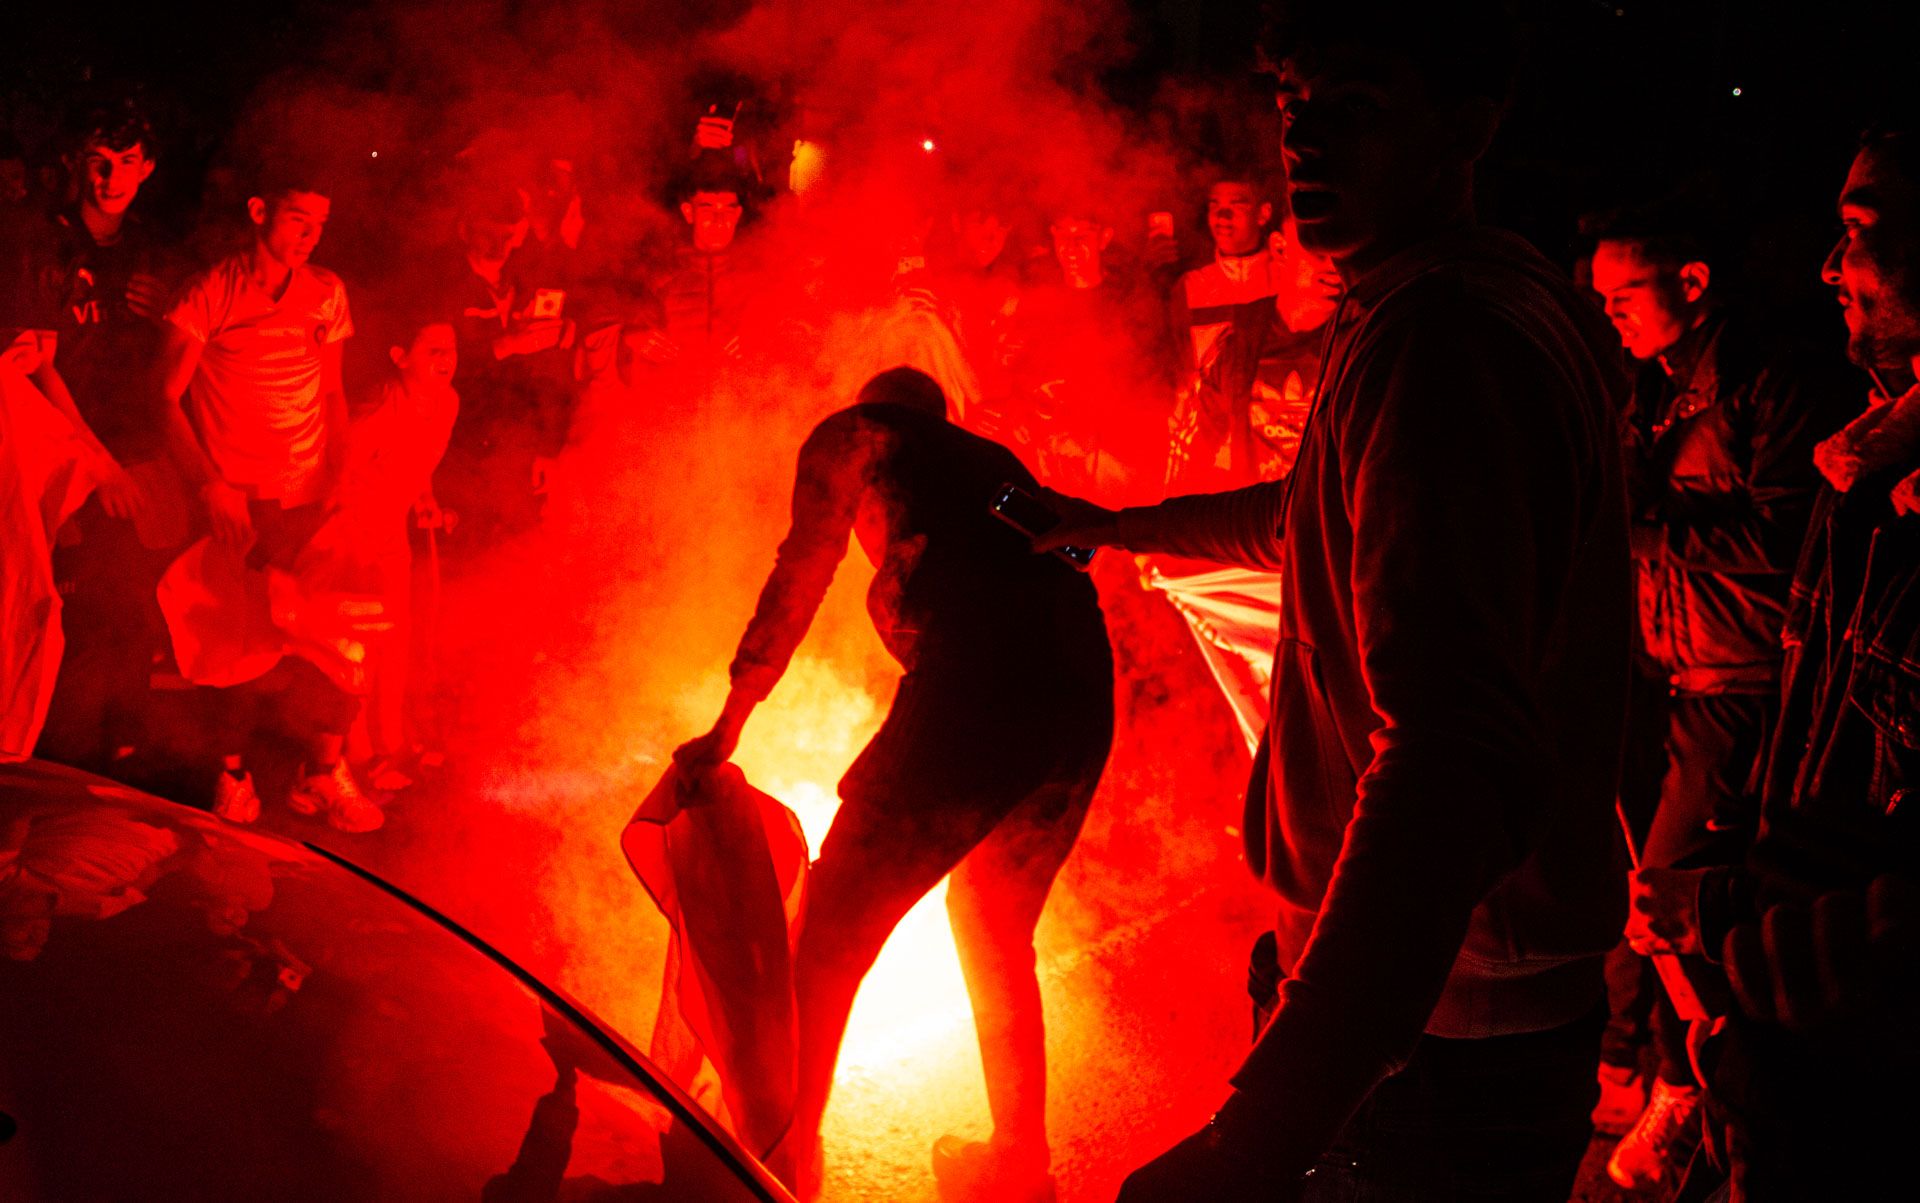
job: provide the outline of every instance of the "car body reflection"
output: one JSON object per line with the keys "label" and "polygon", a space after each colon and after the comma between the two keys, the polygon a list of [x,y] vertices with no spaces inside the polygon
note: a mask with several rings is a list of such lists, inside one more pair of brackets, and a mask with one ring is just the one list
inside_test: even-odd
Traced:
{"label": "car body reflection", "polygon": [[489,1203],[619,1200],[787,1200],[785,1192],[619,1037],[441,916],[327,853],[50,765],[0,765],[0,1197],[9,1200],[485,1200]]}

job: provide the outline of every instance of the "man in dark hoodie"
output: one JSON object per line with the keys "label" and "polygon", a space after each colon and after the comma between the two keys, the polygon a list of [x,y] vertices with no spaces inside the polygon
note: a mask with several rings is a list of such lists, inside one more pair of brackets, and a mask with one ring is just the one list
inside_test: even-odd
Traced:
{"label": "man in dark hoodie", "polygon": [[1558,271],[1518,238],[1474,224],[1473,167],[1495,133],[1509,70],[1509,30],[1493,2],[1418,6],[1369,0],[1296,7],[1276,29],[1291,197],[1303,244],[1332,258],[1348,290],[1329,334],[1318,404],[1288,479],[1116,513],[1056,498],[1069,520],[1037,545],[1088,541],[1280,570],[1283,585],[1269,724],[1247,802],[1248,861],[1278,891],[1279,996],[1229,1099],[1209,1125],[1129,1178],[1122,1200],[1567,1198],[1587,1143],[1604,1003],[1603,962],[1625,919],[1625,860],[1613,813],[1633,612],[1617,415],[1624,387],[1610,330]]}

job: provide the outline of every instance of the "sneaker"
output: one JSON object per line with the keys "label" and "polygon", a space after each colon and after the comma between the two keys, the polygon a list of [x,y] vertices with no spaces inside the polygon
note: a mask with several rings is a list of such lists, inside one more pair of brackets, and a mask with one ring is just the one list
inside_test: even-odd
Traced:
{"label": "sneaker", "polygon": [[1614,1138],[1624,1136],[1646,1108],[1648,1097],[1646,1080],[1635,1067],[1611,1065],[1603,1062],[1598,1071],[1600,1098],[1591,1116],[1595,1131]]}
{"label": "sneaker", "polygon": [[259,817],[261,804],[250,773],[243,771],[237,774],[223,768],[217,775],[214,786],[211,812],[218,817],[233,823],[252,823]]}
{"label": "sneaker", "polygon": [[932,1166],[941,1199],[949,1203],[962,1203],[973,1200],[992,1200],[998,1203],[1055,1203],[1056,1188],[1045,1157],[1018,1157],[1010,1150],[988,1142],[964,1140],[948,1134],[936,1141],[932,1153]]}
{"label": "sneaker", "polygon": [[384,794],[396,794],[411,788],[415,783],[415,778],[409,772],[400,758],[391,756],[381,756],[365,768],[364,772],[368,786]]}
{"label": "sneaker", "polygon": [[1702,1092],[1695,1086],[1680,1087],[1656,1079],[1650,1101],[1629,1132],[1619,1142],[1606,1164],[1608,1175],[1617,1185],[1630,1190],[1647,1189],[1673,1177],[1682,1169],[1699,1134],[1698,1116]]}
{"label": "sneaker", "polygon": [[324,814],[329,825],[346,833],[366,833],[382,827],[385,812],[362,792],[343,758],[325,773],[304,776],[288,795],[288,807],[296,813],[306,815]]}

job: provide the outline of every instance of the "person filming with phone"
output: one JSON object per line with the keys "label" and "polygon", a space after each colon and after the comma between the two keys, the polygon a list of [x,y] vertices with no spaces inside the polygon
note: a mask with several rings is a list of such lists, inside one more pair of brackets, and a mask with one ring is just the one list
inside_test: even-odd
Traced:
{"label": "person filming with phone", "polygon": [[1052,883],[1079,833],[1109,752],[1113,732],[1112,656],[1094,585],[1062,557],[1032,555],[1007,506],[1007,485],[1034,495],[1040,489],[1011,451],[951,424],[939,385],[917,370],[896,367],[869,380],[853,405],[822,420],[799,451],[791,526],[731,666],[729,697],[713,729],[676,750],[675,765],[697,783],[731,758],[751,711],[775,688],[806,633],[854,534],[876,569],[867,604],[880,638],[905,670],[889,716],[839,784],[842,804],[810,870],[808,904],[794,965],[800,1053],[795,1119],[772,1163],[805,1199],[818,1181],[814,1149],[855,992],[894,927],[918,899],[951,873],[947,907],[976,1019],[994,1131],[990,1143],[943,1138],[934,1148],[935,1169],[947,1198],[1052,1198],[1045,1119],[1045,1039],[1032,936]]}

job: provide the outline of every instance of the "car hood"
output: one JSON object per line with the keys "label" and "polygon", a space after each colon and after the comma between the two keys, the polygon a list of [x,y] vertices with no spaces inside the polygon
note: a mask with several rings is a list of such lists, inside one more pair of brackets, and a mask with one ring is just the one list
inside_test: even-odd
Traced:
{"label": "car hood", "polygon": [[0,765],[0,1199],[378,1199],[383,1200],[784,1199],[786,1194],[630,1047],[572,1003],[430,909],[331,854],[63,768],[32,762]]}

